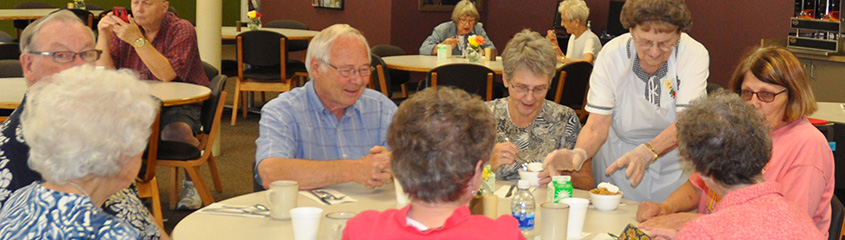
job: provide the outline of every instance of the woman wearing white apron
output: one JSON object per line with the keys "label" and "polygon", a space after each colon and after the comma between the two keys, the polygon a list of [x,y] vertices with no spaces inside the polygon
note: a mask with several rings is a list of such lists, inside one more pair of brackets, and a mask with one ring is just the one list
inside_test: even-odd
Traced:
{"label": "woman wearing white apron", "polygon": [[691,25],[691,16],[683,0],[628,0],[623,7],[621,16],[622,24],[632,32],[611,40],[599,54],[590,81],[587,110],[591,113],[586,124],[580,133],[574,150],[557,150],[546,157],[546,164],[553,175],[559,170],[580,169],[580,165],[591,158],[596,160],[591,164],[596,182],[610,182],[620,187],[626,198],[638,201],[661,201],[687,180],[690,168],[685,169],[680,162],[676,150],[676,129],[674,124],[677,114],[692,100],[706,95],[706,80],[709,74],[709,56],[705,47],[685,33]]}

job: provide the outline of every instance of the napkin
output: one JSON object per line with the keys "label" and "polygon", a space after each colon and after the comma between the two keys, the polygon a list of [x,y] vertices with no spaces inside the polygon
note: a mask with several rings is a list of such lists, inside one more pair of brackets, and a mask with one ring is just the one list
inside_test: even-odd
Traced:
{"label": "napkin", "polygon": [[244,206],[238,205],[233,205],[218,203],[214,203],[201,209],[198,213],[204,214],[225,215],[230,216],[251,217],[255,217],[260,218],[269,216],[269,211],[264,211],[258,210],[253,206],[248,205]]}
{"label": "napkin", "polygon": [[621,234],[619,234],[619,240],[627,240],[632,239],[630,240],[636,239],[645,240],[649,240],[653,239],[640,229],[634,225],[632,224],[628,224]]}
{"label": "napkin", "polygon": [[[336,190],[330,189],[317,189],[320,190],[325,191],[337,197],[339,197],[346,196],[342,199],[338,200],[333,200],[329,198],[326,198],[327,201],[333,205],[350,202],[357,202],[357,200],[356,200],[350,196],[348,196]],[[322,201],[308,190],[303,190],[298,193],[314,201],[324,205],[329,205]]]}

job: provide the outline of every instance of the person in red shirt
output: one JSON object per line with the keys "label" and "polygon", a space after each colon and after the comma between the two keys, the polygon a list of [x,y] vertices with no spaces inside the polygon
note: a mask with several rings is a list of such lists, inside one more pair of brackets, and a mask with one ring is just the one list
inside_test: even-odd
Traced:
{"label": "person in red shirt", "polygon": [[764,169],[772,155],[773,143],[769,127],[764,118],[735,94],[721,90],[705,98],[695,101],[680,115],[676,124],[680,157],[691,164],[694,170],[710,190],[721,198],[714,208],[712,213],[699,217],[685,224],[678,234],[674,236],[674,229],[653,228],[648,234],[655,238],[698,239],[825,239],[806,211],[784,197],[780,190],[781,184],[773,181],[765,181],[763,175]]}
{"label": "person in red shirt", "polygon": [[[185,82],[205,86],[209,86],[209,80],[204,72],[197,45],[196,31],[192,24],[186,20],[178,18],[174,13],[168,12],[169,0],[132,0],[131,5],[132,14],[127,22],[109,12],[98,24],[99,33],[96,48],[104,53],[96,64],[110,68],[127,68],[136,71],[141,79],[149,80]],[[194,136],[200,132],[200,118],[201,104],[194,104],[166,107],[161,110],[161,140],[184,142],[196,146],[200,143]],[[201,201],[190,179],[185,180],[178,208],[198,209],[201,205]]]}
{"label": "person in red shirt", "polygon": [[421,91],[401,104],[388,130],[387,142],[392,149],[391,171],[411,198],[410,204],[401,209],[391,209],[381,212],[372,210],[363,212],[348,221],[342,239],[354,240],[359,239],[525,239],[519,231],[517,220],[511,216],[502,216],[495,220],[479,215],[471,215],[467,205],[481,186],[484,165],[488,163],[496,138],[495,121],[491,112],[481,100],[461,90],[448,87],[437,87]]}

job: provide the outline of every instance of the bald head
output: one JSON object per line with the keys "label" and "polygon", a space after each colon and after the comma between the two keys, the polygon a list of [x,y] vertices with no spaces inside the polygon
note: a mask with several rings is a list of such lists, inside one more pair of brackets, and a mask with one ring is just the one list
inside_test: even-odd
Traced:
{"label": "bald head", "polygon": [[27,80],[27,84],[31,86],[37,81],[71,67],[81,65],[87,63],[78,56],[75,56],[71,62],[61,63],[54,61],[52,55],[46,55],[36,54],[32,52],[46,52],[51,53],[61,51],[68,51],[76,53],[87,50],[92,50],[95,46],[95,40],[94,35],[90,28],[83,24],[79,18],[69,11],[59,11],[38,20],[28,26],[21,35],[21,54],[20,59],[24,75]]}

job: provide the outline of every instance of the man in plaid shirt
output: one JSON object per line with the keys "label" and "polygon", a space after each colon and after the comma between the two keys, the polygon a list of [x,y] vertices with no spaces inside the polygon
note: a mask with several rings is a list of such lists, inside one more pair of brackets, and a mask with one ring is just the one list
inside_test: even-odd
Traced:
{"label": "man in plaid shirt", "polygon": [[[198,49],[195,29],[191,23],[169,12],[169,0],[133,0],[130,5],[134,15],[129,17],[127,22],[110,13],[98,23],[99,34],[96,48],[103,51],[103,56],[97,61],[97,65],[120,69],[127,68],[136,71],[141,79],[165,81],[176,81],[208,86],[209,80],[204,72]],[[196,146],[200,143],[194,136],[200,131],[200,104],[167,107],[162,110],[161,123],[161,140],[184,142]],[[187,179],[184,183],[178,208],[196,209],[201,207],[201,201],[191,181]]]}

